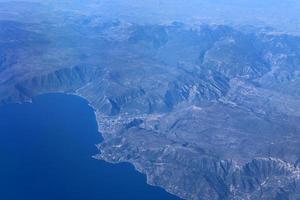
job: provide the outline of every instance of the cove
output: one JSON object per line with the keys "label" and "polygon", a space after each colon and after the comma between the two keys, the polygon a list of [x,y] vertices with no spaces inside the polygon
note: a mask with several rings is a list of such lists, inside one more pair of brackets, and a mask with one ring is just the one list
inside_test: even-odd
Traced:
{"label": "cove", "polygon": [[173,200],[178,198],[166,192],[160,188],[147,185],[145,176],[135,171],[131,164],[110,164],[103,161],[96,160],[91,157],[97,153],[95,145],[103,140],[99,134],[93,110],[84,99],[76,96],[61,94],[46,94],[34,98],[32,103],[16,104],[0,106],[0,200],[7,200],[111,200],[124,200],[128,199],[133,200]]}

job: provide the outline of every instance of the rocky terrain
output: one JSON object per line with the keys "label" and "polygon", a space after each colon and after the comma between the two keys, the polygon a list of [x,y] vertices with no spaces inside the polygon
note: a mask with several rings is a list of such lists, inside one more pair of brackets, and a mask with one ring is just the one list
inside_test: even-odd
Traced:
{"label": "rocky terrain", "polygon": [[[147,183],[161,187],[184,199],[281,199],[300,199],[300,37],[259,28],[240,27],[224,25],[174,22],[157,24],[142,24],[119,20],[105,21],[101,16],[53,11],[50,18],[35,18],[22,24],[17,15],[14,20],[0,17],[0,104],[28,101],[34,96],[45,93],[58,92],[78,95],[86,99],[95,110],[99,129],[104,139],[102,143],[97,145],[100,153],[93,157],[113,163],[126,162],[133,164],[138,171],[147,175]],[[46,8],[34,4],[40,17],[49,12]],[[13,11],[0,8],[2,16],[14,15]],[[22,7],[23,15],[32,19],[29,13]]]}

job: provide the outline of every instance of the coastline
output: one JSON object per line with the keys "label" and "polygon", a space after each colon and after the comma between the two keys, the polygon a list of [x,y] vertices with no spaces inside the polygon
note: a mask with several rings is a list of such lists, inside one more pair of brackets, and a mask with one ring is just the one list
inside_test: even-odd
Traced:
{"label": "coastline", "polygon": [[22,104],[27,103],[32,104],[33,102],[33,98],[43,95],[50,94],[57,94],[68,95],[78,97],[87,102],[87,105],[93,110],[95,119],[97,126],[98,134],[100,134],[101,138],[101,142],[96,144],[95,145],[99,152],[100,153],[91,156],[93,159],[98,160],[104,161],[104,162],[112,164],[119,164],[126,163],[131,165],[136,172],[146,177],[146,183],[150,186],[157,187],[174,196],[174,198],[180,199],[184,199],[176,194],[176,193],[169,189],[156,184],[150,181],[151,179],[149,174],[142,169],[142,167],[138,167],[137,163],[132,162],[128,161],[114,161],[107,159],[101,155],[101,146],[105,141],[105,136],[104,136],[102,131],[101,130],[100,124],[97,112],[99,112],[96,107],[94,107],[90,101],[87,98],[76,91],[74,92],[67,92],[59,91],[57,92],[48,92],[40,93],[29,98],[24,101],[19,101],[14,103],[18,104]]}

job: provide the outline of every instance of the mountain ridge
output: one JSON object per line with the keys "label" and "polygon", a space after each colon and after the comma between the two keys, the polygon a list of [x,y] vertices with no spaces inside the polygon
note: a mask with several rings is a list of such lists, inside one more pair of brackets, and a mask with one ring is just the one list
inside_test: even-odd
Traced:
{"label": "mountain ridge", "polygon": [[[17,24],[0,24],[11,27],[22,39],[6,40],[7,34],[0,35],[5,43],[0,51],[5,52],[3,61],[11,59],[17,61],[13,64],[1,62],[1,70],[0,103],[29,101],[32,96],[50,92],[59,92],[77,95],[85,98],[94,109],[100,132],[105,140],[98,146],[100,153],[95,158],[114,163],[119,162],[128,162],[133,164],[138,171],[147,175],[148,184],[160,186],[169,192],[186,199],[296,199],[300,197],[299,180],[299,168],[300,122],[300,95],[296,86],[300,79],[299,57],[300,39],[296,36],[267,34],[260,32],[246,31],[222,25],[210,25],[190,26],[180,23],[173,23],[166,25],[144,25],[122,22],[104,22],[86,23],[82,26],[78,26],[72,21],[61,23],[63,29],[59,29],[51,24],[42,24],[39,30],[49,27],[49,32],[42,34],[37,38],[29,33],[33,26],[21,27]],[[28,48],[33,52],[43,48],[38,57],[18,46],[18,42],[32,44]],[[17,50],[15,55],[8,53],[13,49]],[[31,41],[38,38],[36,43]]]}

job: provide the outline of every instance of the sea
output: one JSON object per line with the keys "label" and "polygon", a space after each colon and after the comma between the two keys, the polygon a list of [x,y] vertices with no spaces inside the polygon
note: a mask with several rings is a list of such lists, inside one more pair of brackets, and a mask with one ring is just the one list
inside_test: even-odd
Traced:
{"label": "sea", "polygon": [[78,96],[63,94],[45,94],[33,98],[32,103],[12,104],[5,105],[0,107],[0,200],[178,200],[178,198],[157,187],[146,184],[146,177],[134,170],[133,165],[125,163],[117,164],[112,164],[92,158],[98,151],[95,145],[102,141],[101,135],[98,131],[94,110],[89,106],[87,101]]}

